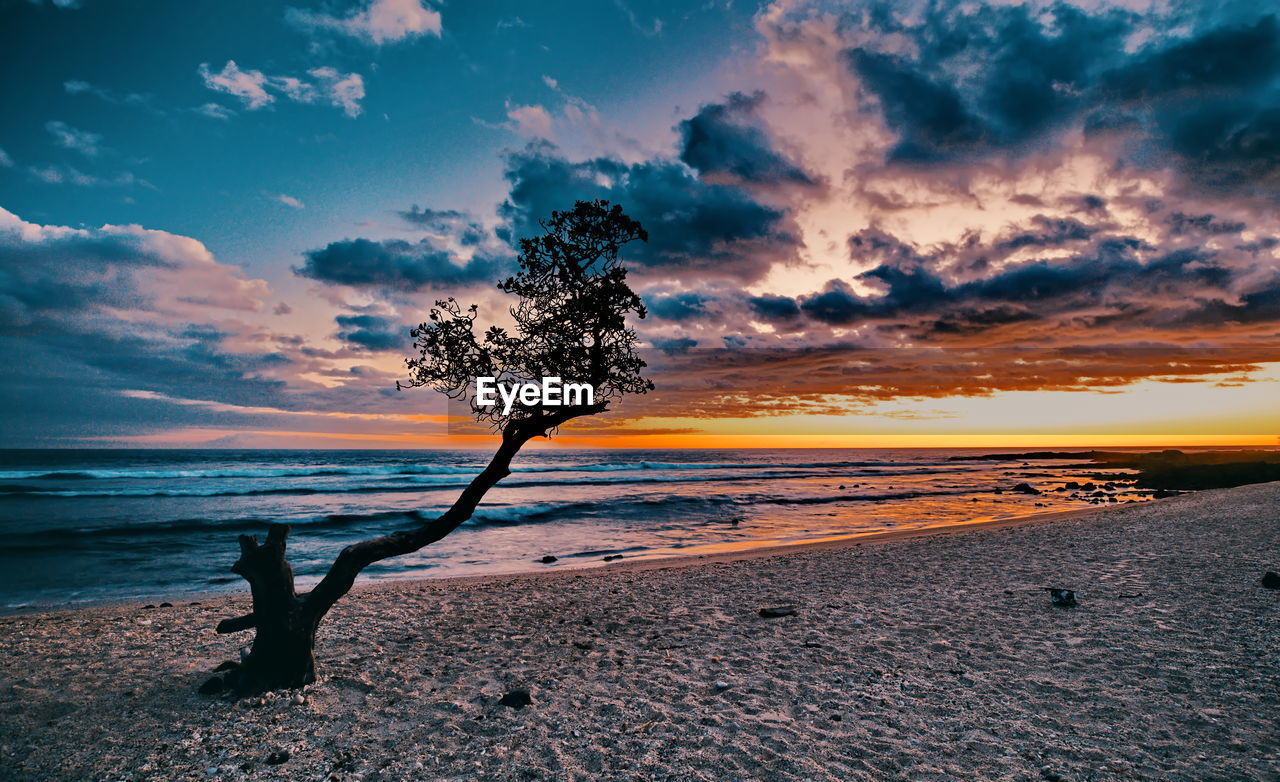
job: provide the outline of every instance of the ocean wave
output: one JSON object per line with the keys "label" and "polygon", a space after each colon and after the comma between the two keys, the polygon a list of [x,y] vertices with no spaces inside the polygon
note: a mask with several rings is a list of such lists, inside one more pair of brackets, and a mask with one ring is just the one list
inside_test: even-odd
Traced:
{"label": "ocean wave", "polygon": [[[442,464],[341,466],[329,465],[290,467],[251,467],[162,470],[131,469],[35,470],[0,471],[0,481],[49,480],[162,480],[297,478],[322,477],[397,477],[427,475],[475,474],[484,467],[478,463],[469,465],[446,465]],[[871,468],[938,467],[943,463],[922,462],[844,461],[808,462],[783,464],[762,462],[641,462],[525,465],[512,468],[512,472],[524,473],[571,472],[671,472],[707,470],[837,469],[848,468]]]}
{"label": "ocean wave", "polygon": [[469,474],[483,469],[479,466],[433,465],[378,465],[345,467],[335,466],[228,468],[182,470],[100,470],[52,471],[0,471],[0,480],[74,480],[107,479],[127,480],[138,479],[166,480],[173,479],[232,479],[364,476],[383,476]]}
{"label": "ocean wave", "polygon": [[[4,537],[8,548],[32,548],[63,547],[79,542],[92,545],[104,538],[151,539],[190,535],[200,536],[201,545],[204,533],[233,534],[265,533],[271,523],[286,523],[298,534],[324,533],[336,530],[355,530],[372,535],[427,522],[444,512],[443,508],[434,509],[385,511],[366,513],[328,514],[299,519],[276,520],[253,517],[220,519],[192,518],[145,524],[125,524],[94,527],[71,527],[9,534]],[[597,503],[583,501],[557,504],[496,505],[479,508],[464,525],[468,527],[503,526],[550,518],[573,511],[610,505],[608,501]]]}
{"label": "ocean wave", "polygon": [[[291,495],[301,496],[314,495],[424,492],[462,488],[469,482],[464,477],[451,481],[441,481],[439,476],[426,476],[428,480],[415,480],[425,476],[405,475],[397,482],[314,485],[285,484],[269,486],[217,486],[182,488],[153,487],[80,489],[54,488],[30,484],[0,484],[0,498],[180,498],[241,497]],[[502,483],[501,487],[512,488],[704,483],[825,478],[836,480],[902,477],[963,472],[956,469],[908,469],[845,472],[835,474],[813,470],[791,471],[788,467],[769,466],[767,470],[722,474],[673,476],[660,474],[646,475],[619,475],[615,473],[594,477],[509,480]]]}
{"label": "ocean wave", "polygon": [[[278,521],[254,517],[224,519],[179,519],[154,523],[60,528],[11,534],[4,536],[7,548],[38,548],[64,546],[81,542],[90,545],[103,538],[147,539],[215,532],[229,535],[259,532],[265,533],[269,525]],[[392,520],[422,520],[430,517],[419,511],[389,511],[366,514],[330,514],[306,519],[288,520],[288,524],[299,532],[344,528]]]}
{"label": "ocean wave", "polygon": [[[278,520],[250,517],[221,519],[191,518],[144,524],[109,525],[97,527],[70,527],[10,534],[5,537],[8,548],[30,549],[73,545],[78,542],[88,545],[103,538],[152,539],[192,535],[202,538],[206,533],[233,534],[263,533],[269,524],[277,521],[287,523],[299,534],[327,533],[337,530],[356,530],[369,534],[379,534],[414,523],[426,523],[445,509],[396,510],[367,513],[329,514],[299,519]],[[812,496],[752,495],[738,497],[730,495],[645,497],[565,502],[482,506],[463,526],[471,528],[512,525],[553,520],[579,514],[622,520],[640,517],[653,520],[655,514],[685,506],[740,508],[756,505],[802,505],[842,502],[876,501],[964,493],[959,491],[920,491],[909,492]]]}

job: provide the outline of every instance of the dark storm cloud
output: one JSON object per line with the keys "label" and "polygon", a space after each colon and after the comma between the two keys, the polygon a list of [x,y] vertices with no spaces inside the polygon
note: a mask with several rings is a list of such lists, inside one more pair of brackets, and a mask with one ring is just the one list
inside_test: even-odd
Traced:
{"label": "dark storm cloud", "polygon": [[133,308],[146,305],[151,297],[134,283],[134,275],[147,268],[174,268],[176,264],[144,245],[141,236],[130,234],[107,234],[70,233],[51,237],[39,242],[0,241],[0,330],[29,325],[34,317],[68,310],[79,311],[88,306],[100,307]]}
{"label": "dark storm cloud", "polygon": [[1196,33],[1187,39],[1144,50],[1123,64],[1104,74],[1100,87],[1121,100],[1139,100],[1181,95],[1192,97],[1213,89],[1245,89],[1268,84],[1280,69],[1280,31],[1275,16],[1268,15],[1249,23],[1225,25]]}
{"label": "dark storm cloud", "polygon": [[[793,301],[809,320],[838,328],[870,323],[894,331],[911,331],[923,336],[974,334],[1003,326],[1037,321],[1115,327],[1182,328],[1194,323],[1261,323],[1280,319],[1280,275],[1261,273],[1256,265],[1227,262],[1219,253],[1193,245],[1160,250],[1141,240],[1124,236],[1100,236],[1068,257],[1003,264],[997,272],[975,279],[957,279],[947,271],[956,267],[951,247],[930,255],[873,229],[853,236],[850,247],[878,264],[855,278],[876,293],[860,295],[850,283],[833,279],[821,290]],[[1093,231],[1059,231],[1054,247],[1071,246],[1092,237]],[[792,300],[775,296],[770,309],[782,314],[774,318],[756,308],[768,320],[784,318]],[[1006,239],[993,243],[988,251],[996,258],[1016,244]]]}
{"label": "dark storm cloud", "polygon": [[1058,5],[1051,8],[1052,32],[1031,16],[1036,11],[1026,6],[1003,7],[983,6],[967,10],[952,10],[936,5],[915,26],[906,27],[885,10],[868,16],[865,23],[877,32],[906,34],[917,47],[914,57],[853,47],[846,55],[849,67],[881,102],[887,123],[901,135],[891,157],[906,161],[936,160],[1023,144],[1061,123],[1081,106],[1081,92],[1092,84],[1100,71],[1118,57],[1133,17],[1117,11],[1091,15],[1070,6]]}
{"label": "dark storm cloud", "polygon": [[[1230,190],[1275,184],[1280,171],[1280,26],[1273,15],[1214,22],[1141,16],[1119,10],[1089,12],[1058,3],[1045,12],[1030,6],[934,6],[916,22],[904,23],[883,7],[856,22],[883,41],[888,33],[907,37],[913,46],[881,52],[868,43],[845,52],[848,68],[880,103],[886,124],[899,135],[889,160],[901,162],[966,161],[997,153],[1022,152],[1050,142],[1057,131],[1079,126],[1090,136],[1119,133],[1129,137],[1127,163],[1150,166],[1176,165],[1188,180],[1207,187]],[[1132,35],[1152,33],[1140,47],[1131,48]]]}
{"label": "dark storm cloud", "polygon": [[749,184],[779,184],[786,183],[812,185],[815,181],[798,166],[776,151],[754,115],[756,108],[765,98],[764,93],[757,92],[749,96],[736,91],[722,103],[704,105],[697,114],[678,125],[682,140],[680,159],[704,177],[722,177]]}
{"label": "dark storm cloud", "polygon": [[1072,218],[1060,218],[1052,219],[1041,215],[1033,216],[1034,230],[1019,233],[1000,242],[996,247],[1001,250],[1010,250],[1033,247],[1059,246],[1068,242],[1088,240],[1094,233],[1094,229]]}
{"label": "dark storm cloud", "polygon": [[754,313],[766,321],[782,321],[796,318],[801,312],[794,298],[789,297],[770,295],[763,295],[748,298],[748,304]]}
{"label": "dark storm cloud", "polygon": [[464,263],[455,263],[453,253],[429,240],[413,242],[398,239],[377,241],[362,238],[331,243],[324,248],[307,252],[303,266],[293,268],[296,274],[326,283],[404,291],[413,291],[436,286],[463,286],[494,282],[510,270],[508,260],[480,252]]}
{"label": "dark storm cloud", "polygon": [[490,235],[483,225],[473,219],[468,213],[455,210],[424,209],[414,205],[410,210],[398,211],[398,215],[410,224],[456,237],[459,244],[465,247],[474,247],[482,245]]}
{"label": "dark storm cloud", "polygon": [[357,314],[336,316],[336,322],[339,327],[338,337],[355,346],[372,351],[396,350],[408,345],[408,328],[394,319],[370,314]]}
{"label": "dark storm cloud", "polygon": [[77,229],[28,223],[0,208],[0,363],[8,369],[0,377],[0,401],[9,415],[0,433],[0,446],[85,444],[86,440],[151,434],[184,427],[253,426],[280,429],[284,410],[358,409],[370,396],[360,392],[389,383],[376,379],[336,390],[320,388],[303,374],[323,375],[328,366],[308,355],[304,339],[269,333],[244,323],[245,318],[264,310],[269,291],[264,281],[245,278],[238,268],[217,262],[201,243],[183,236],[132,226]]}
{"label": "dark storm cloud", "polygon": [[401,218],[413,224],[430,226],[449,223],[465,219],[465,213],[451,209],[442,210],[427,208],[421,208],[415,204],[408,210],[398,211]]}
{"label": "dark storm cloud", "polygon": [[1238,234],[1246,228],[1245,223],[1238,221],[1217,220],[1213,214],[1187,215],[1181,212],[1175,212],[1170,215],[1169,220],[1173,235],[1196,233],[1212,235],[1225,234]]}
{"label": "dark storm cloud", "polygon": [[1175,210],[1150,225],[1162,231],[1148,241],[1112,231],[1105,221],[1091,225],[1071,218],[1033,217],[1023,225],[1010,225],[988,240],[972,233],[960,241],[921,248],[876,228],[863,230],[849,238],[851,259],[867,270],[848,280],[833,279],[812,294],[797,296],[737,296],[749,316],[793,331],[817,326],[841,329],[869,326],[882,335],[948,343],[1002,331],[1011,338],[1046,341],[1089,339],[1091,332],[1108,333],[1123,331],[1149,340],[1199,338],[1210,330],[1254,333],[1259,325],[1280,323],[1280,274],[1264,253],[1278,244],[1273,238],[1257,238],[1241,244],[1230,239],[1249,230],[1244,222],[1220,220],[1211,214],[1189,215]]}
{"label": "dark storm cloud", "polygon": [[707,306],[711,299],[697,293],[687,292],[675,294],[660,294],[647,297],[645,303],[650,314],[658,318],[676,321],[683,321],[702,317],[707,314]]}
{"label": "dark storm cloud", "polygon": [[536,144],[509,156],[506,177],[511,184],[508,198],[499,212],[508,221],[516,238],[536,234],[539,220],[582,199],[606,199],[623,207],[627,214],[641,223],[649,232],[649,243],[628,245],[624,258],[639,270],[679,268],[684,275],[715,275],[750,280],[761,277],[773,263],[791,261],[800,242],[787,212],[759,202],[739,187],[702,182],[679,162],[656,159],[630,164],[611,158],[597,158],[571,163],[548,144]]}
{"label": "dark storm cloud", "polygon": [[684,354],[698,345],[697,340],[685,337],[677,337],[673,338],[656,338],[651,340],[653,347],[665,355],[670,356]]}

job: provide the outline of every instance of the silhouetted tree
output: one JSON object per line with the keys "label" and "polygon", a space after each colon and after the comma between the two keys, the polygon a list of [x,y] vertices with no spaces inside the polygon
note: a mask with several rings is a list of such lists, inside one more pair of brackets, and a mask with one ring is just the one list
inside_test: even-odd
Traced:
{"label": "silhouetted tree", "polygon": [[[411,331],[419,356],[407,360],[409,378],[397,388],[428,387],[469,404],[476,420],[490,423],[502,438],[490,463],[465,487],[453,505],[440,516],[417,527],[360,542],[344,548],[321,581],[307,594],[296,593],[292,569],[285,556],[288,525],[271,525],[264,543],[249,535],[239,537],[241,555],[231,570],[245,578],[251,587],[253,612],[220,622],[218,633],[257,629],[251,650],[241,663],[226,663],[227,673],[209,680],[202,689],[207,692],[229,689],[239,694],[306,685],[315,680],[315,631],[330,608],[350,590],[359,572],[374,562],[413,552],[444,538],[471,516],[487,492],[509,473],[511,460],[530,439],[549,436],[571,419],[605,412],[610,402],[627,394],[643,394],[654,387],[640,374],[645,364],[635,353],[636,334],[626,324],[628,314],[646,315],[642,302],[626,283],[626,270],[617,259],[623,244],[648,238],[642,226],[606,201],[579,201],[571,211],[553,213],[540,236],[520,240],[519,272],[498,284],[499,289],[519,299],[510,312],[516,326],[513,332],[495,326],[476,336],[477,307],[462,309],[453,298],[436,302],[428,321]],[[545,376],[592,385],[594,403],[569,406],[517,405],[505,414],[501,406],[481,407],[475,401],[475,378],[492,376],[506,383],[539,381]]]}

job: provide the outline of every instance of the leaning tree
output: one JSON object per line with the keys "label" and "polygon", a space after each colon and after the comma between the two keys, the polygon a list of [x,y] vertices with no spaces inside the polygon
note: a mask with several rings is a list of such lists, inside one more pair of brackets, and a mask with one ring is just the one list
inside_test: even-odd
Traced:
{"label": "leaning tree", "polygon": [[[488,491],[509,473],[511,460],[530,439],[549,436],[571,419],[603,413],[611,402],[627,394],[644,394],[654,386],[640,374],[645,365],[635,352],[636,334],[627,324],[627,315],[646,316],[642,302],[626,283],[626,270],[617,259],[622,246],[634,240],[648,241],[643,227],[606,201],[578,202],[570,212],[553,212],[539,236],[520,240],[517,274],[497,284],[500,290],[518,299],[510,311],[515,330],[493,326],[477,336],[477,307],[462,308],[453,298],[436,302],[429,321],[411,330],[419,356],[406,360],[409,378],[397,388],[428,387],[467,404],[477,421],[490,424],[502,439],[490,463],[464,488],[453,505],[437,517],[414,527],[344,547],[321,581],[305,595],[295,591],[293,571],[285,556],[288,525],[271,525],[263,544],[253,536],[239,536],[240,556],[231,569],[250,584],[253,608],[251,614],[222,621],[217,627],[219,634],[255,629],[253,645],[239,663],[226,663],[201,689],[206,692],[225,690],[240,694],[303,686],[316,680],[314,646],[318,626],[328,611],[350,590],[359,572],[374,562],[414,552],[447,536],[471,516]],[[547,376],[592,386],[593,402],[568,406],[518,405],[505,412],[502,405],[481,406],[474,397],[477,377],[493,377],[505,384],[537,382]]]}

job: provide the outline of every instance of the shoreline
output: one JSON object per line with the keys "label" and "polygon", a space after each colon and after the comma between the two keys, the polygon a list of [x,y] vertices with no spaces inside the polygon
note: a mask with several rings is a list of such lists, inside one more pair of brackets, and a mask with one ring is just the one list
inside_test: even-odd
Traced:
{"label": "shoreline", "polygon": [[[906,779],[1264,779],[1280,775],[1273,716],[1280,707],[1280,592],[1261,587],[1259,577],[1280,563],[1276,529],[1280,482],[1194,493],[1163,501],[1067,512],[1048,519],[904,531],[858,540],[724,554],[677,564],[662,560],[544,573],[373,583],[348,594],[321,627],[317,651],[321,679],[304,689],[233,701],[196,694],[217,664],[235,658],[249,634],[216,635],[213,625],[247,606],[247,594],[146,611],[131,605],[0,618],[0,760],[13,780],[409,780],[768,780],[780,782]],[[1042,590],[1049,585],[1077,590],[1078,607],[1055,608]],[[758,611],[782,605],[795,613],[770,619]],[[520,709],[502,703],[517,691],[529,701]]]}
{"label": "shoreline", "polygon": [[[701,554],[649,557],[627,557],[620,561],[571,564],[551,569],[434,577],[417,575],[395,576],[357,581],[350,594],[402,584],[428,583],[435,584],[475,584],[495,580],[507,581],[521,577],[550,578],[560,575],[606,570],[629,571],[692,567],[723,562],[771,557],[811,550],[822,551],[975,530],[1042,523],[1117,510],[1125,505],[1106,506],[1023,514],[1012,517],[942,524],[936,526],[881,532],[857,533],[795,543],[753,546],[738,550]],[[91,599],[80,602],[0,608],[0,619],[84,611],[127,609],[166,602],[191,604],[247,598],[249,593],[247,584],[236,589],[156,594],[138,597]]]}

